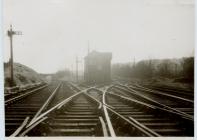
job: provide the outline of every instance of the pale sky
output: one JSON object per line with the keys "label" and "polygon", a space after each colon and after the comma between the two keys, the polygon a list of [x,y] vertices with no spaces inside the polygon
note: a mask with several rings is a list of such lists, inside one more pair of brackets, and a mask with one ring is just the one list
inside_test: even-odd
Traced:
{"label": "pale sky", "polygon": [[[8,61],[10,56],[9,53],[9,39],[6,34],[10,24],[12,24],[14,30],[19,30],[23,32],[23,36],[14,36],[13,47],[14,45],[14,61],[28,66],[41,73],[51,73],[66,67],[75,69],[75,60],[76,54],[82,60],[87,53],[88,39],[90,43],[90,50],[95,50],[103,52],[112,52],[113,57],[112,60],[113,63],[120,62],[127,62],[135,60],[139,61],[143,59],[155,58],[179,58],[185,56],[191,56],[194,52],[194,0],[4,0],[4,61]],[[83,67],[81,63],[79,67]]]}

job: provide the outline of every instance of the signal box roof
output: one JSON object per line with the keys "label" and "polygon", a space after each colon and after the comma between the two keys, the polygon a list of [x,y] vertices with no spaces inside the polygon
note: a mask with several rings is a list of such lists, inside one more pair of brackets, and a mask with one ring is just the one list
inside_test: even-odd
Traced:
{"label": "signal box roof", "polygon": [[90,52],[87,56],[86,55],[84,59],[86,60],[87,59],[98,59],[98,58],[102,59],[111,60],[112,58],[112,53],[110,52],[101,52],[94,51]]}

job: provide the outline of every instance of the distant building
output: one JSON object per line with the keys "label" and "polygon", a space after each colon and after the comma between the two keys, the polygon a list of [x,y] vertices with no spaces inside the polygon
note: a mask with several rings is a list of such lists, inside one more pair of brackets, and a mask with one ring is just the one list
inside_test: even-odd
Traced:
{"label": "distant building", "polygon": [[93,51],[89,53],[85,58],[84,78],[87,83],[103,83],[110,82],[111,80],[111,65],[112,53],[103,53],[95,51]]}

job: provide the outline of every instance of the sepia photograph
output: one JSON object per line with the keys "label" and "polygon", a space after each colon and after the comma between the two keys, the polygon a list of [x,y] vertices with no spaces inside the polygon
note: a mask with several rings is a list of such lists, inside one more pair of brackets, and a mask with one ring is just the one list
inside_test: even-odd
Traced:
{"label": "sepia photograph", "polygon": [[3,0],[3,45],[4,95],[4,115],[5,137],[9,138],[18,137],[41,138],[61,137],[66,138],[70,137],[111,138],[122,137],[132,139],[138,137],[153,137],[194,138],[194,81],[195,37],[195,0]]}

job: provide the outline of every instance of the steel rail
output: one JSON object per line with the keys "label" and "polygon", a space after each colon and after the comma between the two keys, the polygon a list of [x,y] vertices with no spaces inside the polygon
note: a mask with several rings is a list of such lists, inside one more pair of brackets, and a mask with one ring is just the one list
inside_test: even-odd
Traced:
{"label": "steel rail", "polygon": [[30,122],[31,123],[40,115],[43,110],[47,108],[47,107],[55,95],[62,84],[63,83],[60,83],[51,94],[49,97],[38,111]]}
{"label": "steel rail", "polygon": [[102,103],[95,98],[91,96],[86,93],[82,93],[84,94],[90,98],[95,101],[99,104],[98,109],[101,109],[102,107]]}
{"label": "steel rail", "polygon": [[[194,90],[189,89],[179,88],[173,86],[165,85],[154,85],[144,84],[143,86],[147,87],[147,88],[151,87],[151,89],[160,90],[170,92],[168,91],[176,93],[178,92],[184,95],[188,95],[186,94],[191,93],[195,90],[193,89]],[[139,85],[139,83],[135,83],[135,85]],[[192,94],[191,96],[193,96]]]}
{"label": "steel rail", "polygon": [[[18,86],[14,88],[5,88],[7,87],[4,88],[5,96],[7,95],[20,94],[18,93],[23,92],[27,90],[32,90],[30,89],[38,87],[47,83],[36,83],[38,84],[33,84],[29,85],[28,83],[28,85]],[[15,91],[12,91],[13,90]]]}
{"label": "steel rail", "polygon": [[144,87],[140,85],[135,85],[138,87],[135,87],[131,85],[128,86],[134,88],[139,88],[152,93],[155,94],[161,95],[169,97],[176,99],[177,99],[188,102],[193,103],[194,103],[194,101],[189,99],[185,99],[181,97],[179,97],[175,95],[171,95],[163,92],[157,91]]}
{"label": "steel rail", "polygon": [[130,115],[129,119],[134,123],[136,123],[136,125],[137,125],[144,129],[155,136],[162,136],[160,135],[154,131],[144,125],[132,117]]}
{"label": "steel rail", "polygon": [[108,92],[106,92],[112,95],[116,96],[120,98],[125,99],[129,101],[131,101],[145,106],[150,108],[155,109],[158,107],[147,103],[142,102],[135,99],[130,98],[122,95],[118,95],[114,93]]}
{"label": "steel rail", "polygon": [[49,85],[45,85],[43,86],[33,90],[21,95],[15,97],[7,100],[5,102],[5,106],[6,106],[10,103],[16,100],[18,100],[24,97],[34,93],[35,92],[40,90],[43,89]]}
{"label": "steel rail", "polygon": [[12,88],[6,88],[4,89],[5,95],[4,94],[5,97],[10,95],[21,94],[19,93],[24,92],[28,90],[32,90],[33,89],[41,86],[45,84],[43,83],[35,83],[37,84],[32,84],[28,85],[30,84],[27,85],[15,87],[16,89],[17,87],[17,91],[12,91],[11,92]]}
{"label": "steel rail", "polygon": [[[116,88],[118,88],[126,91],[133,94],[143,98],[154,103],[163,107],[166,109],[171,110],[175,113],[176,113],[185,118],[188,118],[189,120],[193,120],[193,116],[192,116],[188,114],[178,110],[170,107],[166,105],[160,103],[148,97],[144,96],[140,94],[136,91],[132,89],[128,88],[130,89],[125,89],[119,86],[120,87],[116,86],[113,86]],[[122,86],[124,86],[123,84]]]}
{"label": "steel rail", "polygon": [[103,132],[103,136],[106,137],[110,136],[108,134],[106,125],[102,117],[100,116],[99,115],[99,120],[100,120]]}
{"label": "steel rail", "polygon": [[[98,93],[102,95],[102,97],[104,92],[101,90],[94,87],[93,87],[89,90],[95,89],[93,90],[100,91]],[[111,108],[114,109],[114,107],[110,106],[104,102],[102,102],[102,104]],[[87,93],[90,92],[88,89]],[[103,101],[103,96],[102,99]]]}
{"label": "steel rail", "polygon": [[69,82],[70,86],[73,88],[78,89],[76,90],[80,91],[82,90],[73,83],[74,82]]}
{"label": "steel rail", "polygon": [[26,130],[19,135],[21,138],[21,136],[25,136],[25,135],[39,124],[45,120],[47,119],[47,117],[43,117],[43,118],[39,120],[26,129]]}
{"label": "steel rail", "polygon": [[22,124],[20,125],[14,133],[9,136],[11,137],[16,137],[26,125],[28,123],[29,117],[26,117]]}
{"label": "steel rail", "polygon": [[[108,113],[107,108],[105,105],[103,105],[104,114],[108,125],[109,130],[111,137],[116,137],[116,134],[113,127]],[[107,104],[106,103],[105,100],[105,96],[107,89],[103,92],[103,96],[102,100],[103,104]]]}

